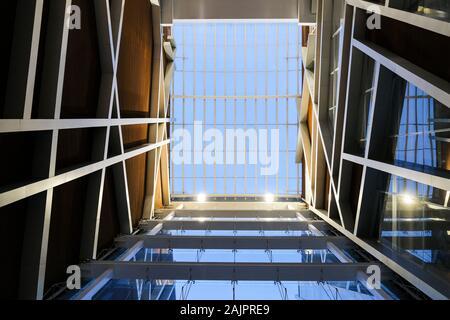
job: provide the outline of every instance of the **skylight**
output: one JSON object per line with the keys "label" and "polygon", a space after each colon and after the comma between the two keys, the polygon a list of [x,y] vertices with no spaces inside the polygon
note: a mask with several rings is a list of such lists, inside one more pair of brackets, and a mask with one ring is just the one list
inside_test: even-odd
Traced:
{"label": "skylight", "polygon": [[177,22],[172,29],[177,45],[176,60],[171,113],[171,190],[174,195],[206,194],[211,195],[254,195],[273,194],[279,196],[301,194],[301,166],[294,163],[298,129],[297,110],[297,99],[302,87],[301,60],[301,33],[297,24],[290,22],[263,23],[259,22],[205,22],[197,23]]}

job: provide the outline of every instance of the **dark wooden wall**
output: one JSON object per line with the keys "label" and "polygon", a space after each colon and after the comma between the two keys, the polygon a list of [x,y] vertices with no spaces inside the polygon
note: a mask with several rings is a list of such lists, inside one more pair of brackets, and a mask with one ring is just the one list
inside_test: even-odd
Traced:
{"label": "dark wooden wall", "polygon": [[[118,67],[118,82],[121,116],[125,118],[134,118],[149,117],[150,111],[150,100],[153,44],[152,33],[151,5],[149,1],[143,0],[127,1],[124,16],[124,25],[121,43],[120,59]],[[145,192],[146,154],[126,161],[130,199],[133,222],[137,223],[142,215]],[[148,136],[148,125],[128,126],[123,128],[124,148],[131,148],[147,142]]]}

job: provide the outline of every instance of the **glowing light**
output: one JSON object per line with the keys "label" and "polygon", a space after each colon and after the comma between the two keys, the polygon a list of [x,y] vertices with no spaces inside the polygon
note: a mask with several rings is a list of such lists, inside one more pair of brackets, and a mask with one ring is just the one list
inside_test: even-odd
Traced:
{"label": "glowing light", "polygon": [[265,197],[265,202],[272,203],[270,202],[274,202],[275,199],[273,194],[266,194]]}
{"label": "glowing light", "polygon": [[199,194],[197,197],[197,201],[200,202],[206,202],[207,198],[208,197],[204,194]]}
{"label": "glowing light", "polygon": [[410,195],[408,194],[404,194],[401,196],[402,202],[406,205],[412,205],[416,203],[416,199]]}

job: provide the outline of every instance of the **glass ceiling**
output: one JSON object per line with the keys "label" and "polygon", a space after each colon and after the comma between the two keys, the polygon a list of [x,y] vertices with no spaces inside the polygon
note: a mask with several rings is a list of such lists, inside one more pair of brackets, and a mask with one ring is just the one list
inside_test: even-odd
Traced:
{"label": "glass ceiling", "polygon": [[295,163],[298,124],[296,100],[302,87],[301,60],[301,33],[296,22],[257,23],[253,22],[198,22],[194,23],[176,22],[173,28],[173,35],[177,43],[176,66],[172,96],[171,121],[171,190],[174,195],[189,195],[203,193],[210,195],[258,195],[270,193],[276,195],[299,195],[301,191],[301,166]]}

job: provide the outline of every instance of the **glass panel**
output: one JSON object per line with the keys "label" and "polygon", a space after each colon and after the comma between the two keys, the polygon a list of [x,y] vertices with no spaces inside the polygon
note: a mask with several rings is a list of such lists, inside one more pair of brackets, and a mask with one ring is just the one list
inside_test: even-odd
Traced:
{"label": "glass panel", "polygon": [[389,100],[389,104],[382,106],[390,111],[381,119],[384,123],[383,127],[393,128],[385,134],[385,140],[383,144],[383,149],[388,148],[388,153],[373,150],[373,156],[376,160],[385,161],[396,165],[431,174],[448,178],[450,167],[450,109],[420,89],[390,71],[383,69],[391,78],[393,82],[392,89],[392,95]]}
{"label": "glass panel", "polygon": [[355,124],[354,128],[346,131],[345,150],[347,153],[351,153],[358,156],[364,156],[366,147],[368,123],[372,102],[374,79],[374,72],[375,64],[374,60],[355,48],[353,53],[350,88],[359,94],[351,94],[349,97],[349,102],[347,116],[347,123]]}
{"label": "glass panel", "polygon": [[383,220],[380,237],[381,241],[396,250],[409,254],[411,259],[424,265],[432,265],[447,274],[450,267],[450,257],[448,249],[449,243],[450,211],[448,207],[449,192],[403,178],[395,176],[389,176],[388,181],[389,186],[388,191],[384,194],[383,215]]}
{"label": "glass panel", "polygon": [[[295,151],[297,132],[297,116],[296,99],[299,93],[300,70],[301,66],[300,53],[301,34],[298,25],[292,22],[257,23],[247,22],[206,22],[202,23],[176,22],[173,27],[177,42],[175,81],[172,92],[174,108],[172,108],[171,179],[173,194],[192,194],[203,192],[209,195],[248,194],[263,194],[268,191],[285,195],[293,191],[287,188],[289,179],[300,181],[299,170],[291,170],[296,160],[287,152]],[[278,175],[288,179],[279,182],[279,189],[273,183]],[[284,138],[273,132],[277,130],[283,131]],[[288,123],[294,126],[294,132],[287,129]],[[283,162],[279,162],[280,152],[285,157]],[[242,134],[233,142],[233,134]],[[277,112],[277,108],[283,108],[283,112]],[[262,146],[268,150],[261,150]]]}
{"label": "glass panel", "polygon": [[109,281],[93,298],[93,300],[251,300],[255,301],[274,300],[371,300],[375,299],[364,287],[361,283],[355,281],[343,282],[290,282],[246,281],[233,282],[229,281],[186,281],[127,279]]}

